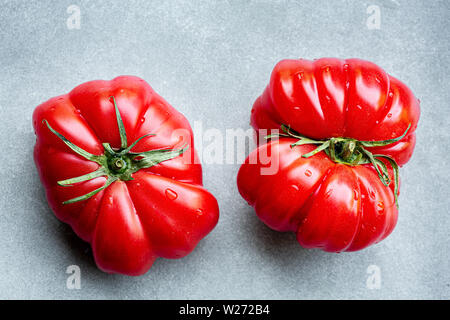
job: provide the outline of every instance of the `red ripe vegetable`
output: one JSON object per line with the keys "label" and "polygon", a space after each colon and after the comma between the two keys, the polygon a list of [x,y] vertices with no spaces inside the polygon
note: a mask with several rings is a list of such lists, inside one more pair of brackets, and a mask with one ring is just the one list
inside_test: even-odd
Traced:
{"label": "red ripe vegetable", "polygon": [[[269,84],[262,95],[255,102],[252,110],[251,123],[254,129],[281,129],[281,133],[269,135],[267,143],[264,139],[259,139],[259,146],[247,159],[240,169],[238,176],[238,187],[241,194],[255,210],[260,219],[274,230],[295,232],[299,243],[306,248],[320,248],[326,251],[335,252],[360,250],[385,238],[391,233],[397,222],[398,166],[402,166],[411,158],[415,144],[415,132],[420,114],[419,102],[408,87],[371,62],[355,59],[342,60],[331,58],[315,60],[283,60],[274,67]],[[272,165],[260,160],[260,154],[270,154],[272,159],[277,159],[278,170],[272,174],[262,174],[261,170]]]}
{"label": "red ripe vegetable", "polygon": [[131,275],[141,275],[148,271],[157,257],[180,258],[190,253],[199,241],[213,229],[218,220],[218,205],[214,196],[202,187],[202,170],[196,155],[191,127],[185,117],[173,108],[144,81],[136,77],[122,76],[110,81],[91,81],[78,86],[68,94],[53,98],[37,107],[33,115],[33,122],[37,139],[34,151],[35,162],[51,208],[60,220],[70,225],[78,236],[92,245],[94,257],[99,268],[107,272]]}

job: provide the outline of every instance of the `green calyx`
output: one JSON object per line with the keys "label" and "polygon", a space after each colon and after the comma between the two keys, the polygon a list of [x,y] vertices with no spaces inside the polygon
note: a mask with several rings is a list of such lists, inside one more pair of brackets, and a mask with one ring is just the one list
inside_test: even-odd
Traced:
{"label": "green calyx", "polygon": [[405,137],[411,126],[410,123],[405,132],[399,137],[392,139],[380,141],[361,141],[350,138],[331,138],[327,140],[315,140],[304,136],[296,132],[286,125],[281,125],[282,133],[273,134],[265,137],[267,139],[275,137],[288,137],[298,139],[295,143],[291,144],[291,148],[301,145],[309,144],[318,145],[318,147],[309,153],[302,155],[303,158],[308,158],[322,151],[326,153],[332,161],[351,166],[355,166],[365,164],[372,164],[382,182],[387,188],[391,182],[386,165],[381,159],[386,160],[392,166],[394,177],[394,195],[396,205],[398,209],[398,186],[399,168],[394,159],[386,155],[380,154],[373,154],[365,148],[368,147],[377,147],[386,146],[397,142]]}
{"label": "green calyx", "polygon": [[156,149],[140,153],[131,152],[131,149],[141,140],[145,137],[154,136],[154,134],[148,134],[141,137],[128,146],[126,133],[123,122],[114,97],[111,97],[115,110],[121,141],[121,147],[117,149],[112,148],[109,143],[103,143],[104,151],[103,155],[94,155],[77,146],[51,127],[46,120],[41,121],[46,124],[50,131],[65,143],[74,152],[88,160],[98,163],[101,166],[96,171],[80,176],[60,181],[57,181],[58,185],[66,187],[78,183],[86,181],[102,176],[108,177],[105,184],[101,187],[81,196],[63,202],[63,204],[68,204],[86,200],[118,180],[126,181],[133,180],[132,174],[142,169],[151,167],[164,161],[172,159],[184,153],[190,146],[185,144],[182,148],[176,149]]}

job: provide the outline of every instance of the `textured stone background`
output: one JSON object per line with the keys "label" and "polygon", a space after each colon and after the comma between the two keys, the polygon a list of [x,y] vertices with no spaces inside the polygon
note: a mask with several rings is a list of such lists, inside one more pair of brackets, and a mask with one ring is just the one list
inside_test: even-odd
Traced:
{"label": "textured stone background", "polygon": [[[0,211],[0,298],[133,298],[156,299],[189,298],[263,298],[267,299],[356,298],[450,298],[449,230],[450,222],[448,177],[450,76],[449,35],[450,1],[375,0],[371,1],[238,1],[72,1],[2,1],[0,15],[0,144],[1,148]],[[318,58],[323,56],[358,57],[373,61],[408,84],[423,104],[414,157],[401,171],[402,183],[399,221],[394,233],[382,243],[357,253],[332,254],[299,248],[293,235],[273,232],[264,226],[238,194],[235,183],[238,165],[204,165],[205,185],[217,196],[221,209],[221,219],[216,229],[186,258],[179,260],[158,260],[147,275],[137,278],[104,274],[96,268],[88,245],[79,240],[68,227],[56,220],[49,209],[32,160],[34,140],[31,118],[33,107],[49,98],[68,91],[80,83],[95,79],[110,79],[123,73],[141,76],[191,121],[202,121],[204,128],[248,128],[251,103],[262,91],[276,62],[283,58]],[[82,290],[66,289],[66,267],[73,264],[80,265]],[[381,29],[370,31],[366,25],[368,5],[379,5],[381,12]],[[72,4],[79,6],[81,13],[81,29],[72,31],[66,27],[67,9]],[[381,288],[371,290],[366,287],[367,269],[372,264],[381,269]]]}

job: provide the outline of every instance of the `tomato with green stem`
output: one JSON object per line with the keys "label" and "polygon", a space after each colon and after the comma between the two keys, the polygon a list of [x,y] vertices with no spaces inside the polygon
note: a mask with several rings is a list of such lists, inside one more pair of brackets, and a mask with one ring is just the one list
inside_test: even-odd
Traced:
{"label": "tomato with green stem", "polygon": [[[277,130],[264,139],[258,138],[258,148],[251,153],[239,170],[237,182],[240,193],[255,210],[258,217],[272,229],[296,232],[298,243],[307,248],[319,248],[330,252],[353,251],[362,249],[383,239],[391,233],[397,221],[398,211],[399,175],[398,167],[404,165],[411,158],[415,144],[415,132],[420,114],[419,102],[408,87],[371,62],[358,59],[346,59],[325,58],[312,61],[302,59],[281,61],[275,66],[268,85],[263,93],[254,103],[251,115],[251,124],[255,130]],[[266,175],[263,170],[275,164],[277,169]],[[270,162],[260,155],[270,155]]]}
{"label": "tomato with green stem", "polygon": [[99,268],[107,272],[131,275],[141,275],[148,271],[157,257],[180,258],[190,253],[201,239],[207,235],[217,224],[219,211],[217,202],[213,195],[202,187],[202,169],[195,151],[192,130],[186,118],[172,107],[143,80],[133,76],[122,76],[109,81],[91,81],[78,86],[68,94],[53,98],[37,107],[33,115],[33,122],[37,138],[34,153],[35,162],[50,206],[58,218],[72,227],[76,234],[92,245],[95,260]]}

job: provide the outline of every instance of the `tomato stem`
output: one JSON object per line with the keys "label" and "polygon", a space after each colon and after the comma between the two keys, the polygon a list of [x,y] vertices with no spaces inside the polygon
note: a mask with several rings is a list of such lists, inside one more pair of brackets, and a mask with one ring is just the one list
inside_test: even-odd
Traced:
{"label": "tomato stem", "polygon": [[293,130],[288,126],[283,124],[281,127],[282,133],[273,134],[266,136],[266,139],[286,137],[298,139],[295,143],[291,144],[291,148],[301,145],[310,144],[318,145],[318,147],[309,153],[302,155],[303,158],[308,158],[322,151],[326,153],[332,161],[351,166],[366,164],[371,164],[376,171],[382,183],[388,188],[391,182],[386,164],[380,159],[384,159],[391,165],[394,176],[394,193],[395,203],[398,209],[398,200],[399,168],[397,163],[389,156],[381,154],[373,154],[364,147],[375,147],[386,146],[397,142],[405,137],[411,126],[410,123],[405,132],[399,137],[392,139],[380,141],[360,141],[355,139],[338,137],[339,138],[331,138],[327,140],[314,140],[303,135]]}
{"label": "tomato stem", "polygon": [[64,180],[58,181],[57,184],[64,187],[72,186],[77,183],[88,181],[103,176],[107,177],[105,184],[101,187],[86,194],[63,202],[63,204],[68,204],[86,200],[106,188],[114,182],[118,180],[128,181],[133,180],[132,174],[143,168],[148,168],[163,162],[174,158],[184,153],[190,146],[186,144],[178,149],[156,149],[143,152],[131,152],[131,150],[138,142],[147,137],[154,136],[156,134],[147,134],[139,138],[128,147],[126,132],[115,98],[111,97],[114,106],[121,142],[121,146],[117,151],[108,143],[103,143],[104,153],[101,155],[94,155],[77,146],[51,127],[47,120],[43,120],[49,130],[61,140],[73,151],[77,154],[90,161],[97,162],[100,166],[96,171],[80,176]]}
{"label": "tomato stem", "polygon": [[109,98],[112,99],[114,105],[116,116],[119,132],[121,140],[121,147],[122,149],[126,149],[127,147],[127,137],[123,122],[115,99],[113,95]]}

